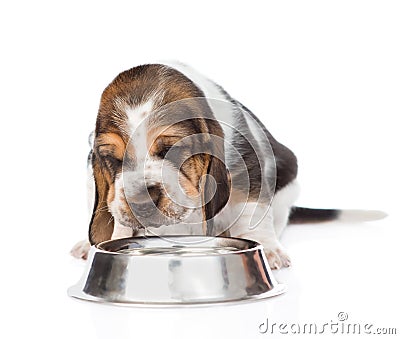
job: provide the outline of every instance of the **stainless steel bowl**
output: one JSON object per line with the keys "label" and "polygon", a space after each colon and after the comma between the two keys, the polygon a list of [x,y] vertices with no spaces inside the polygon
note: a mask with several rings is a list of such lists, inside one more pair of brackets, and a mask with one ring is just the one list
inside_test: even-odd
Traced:
{"label": "stainless steel bowl", "polygon": [[192,305],[225,302],[234,302],[265,298],[284,293],[284,286],[276,282],[267,263],[262,246],[254,241],[232,238],[196,236],[169,236],[167,237],[136,237],[107,241],[91,248],[86,271],[79,282],[68,290],[69,295],[76,298],[92,301],[142,306]]}

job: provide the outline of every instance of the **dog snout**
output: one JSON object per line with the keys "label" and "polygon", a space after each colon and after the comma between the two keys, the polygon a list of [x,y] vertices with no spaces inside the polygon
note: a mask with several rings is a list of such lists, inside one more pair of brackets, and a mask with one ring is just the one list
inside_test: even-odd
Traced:
{"label": "dog snout", "polygon": [[128,202],[132,210],[136,213],[145,216],[152,214],[156,210],[158,201],[161,193],[161,188],[157,185],[150,185],[152,186],[143,187],[142,189],[138,190],[131,196],[127,197]]}

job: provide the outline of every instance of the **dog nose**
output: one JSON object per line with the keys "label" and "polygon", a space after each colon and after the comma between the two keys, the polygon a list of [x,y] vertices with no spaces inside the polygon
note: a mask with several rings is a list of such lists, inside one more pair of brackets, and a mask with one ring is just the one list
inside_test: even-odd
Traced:
{"label": "dog nose", "polygon": [[153,185],[144,188],[138,191],[132,196],[128,197],[128,202],[130,206],[134,212],[143,215],[148,215],[152,213],[156,207],[161,191],[159,186]]}

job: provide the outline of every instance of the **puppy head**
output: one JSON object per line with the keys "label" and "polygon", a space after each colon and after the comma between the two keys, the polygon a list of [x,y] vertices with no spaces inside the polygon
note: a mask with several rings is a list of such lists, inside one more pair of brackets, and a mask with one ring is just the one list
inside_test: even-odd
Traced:
{"label": "puppy head", "polygon": [[187,221],[194,211],[202,210],[203,222],[210,220],[221,210],[228,200],[230,191],[228,173],[224,163],[224,153],[223,134],[221,127],[214,117],[201,91],[188,79],[179,72],[162,65],[147,65],[138,67],[122,73],[107,87],[103,94],[97,119],[92,162],[96,189],[95,204],[89,231],[91,244],[97,243],[111,238],[115,221],[122,225],[135,229],[148,226],[155,227]]}

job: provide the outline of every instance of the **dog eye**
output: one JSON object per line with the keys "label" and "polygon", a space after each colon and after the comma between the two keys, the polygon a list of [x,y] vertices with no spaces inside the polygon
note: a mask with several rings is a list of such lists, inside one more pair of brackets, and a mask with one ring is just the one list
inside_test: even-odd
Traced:
{"label": "dog eye", "polygon": [[109,168],[109,169],[114,170],[120,168],[122,164],[122,160],[121,160],[109,155],[108,155],[104,157],[106,164]]}
{"label": "dog eye", "polygon": [[166,146],[168,147],[165,147],[156,154],[156,156],[162,159],[164,159],[166,155],[170,150],[172,147],[170,146]]}

